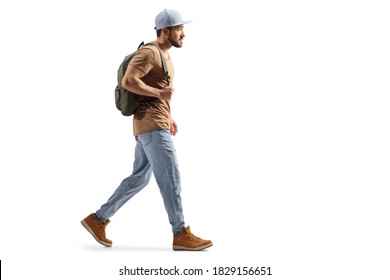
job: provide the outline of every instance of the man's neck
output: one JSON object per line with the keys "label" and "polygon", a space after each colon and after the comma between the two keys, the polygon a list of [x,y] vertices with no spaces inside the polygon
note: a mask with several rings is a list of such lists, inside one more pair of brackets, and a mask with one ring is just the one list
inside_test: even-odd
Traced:
{"label": "man's neck", "polygon": [[172,47],[172,46],[169,41],[162,40],[161,38],[157,38],[155,41],[156,44],[158,45],[162,52],[166,53],[167,54],[169,49]]}

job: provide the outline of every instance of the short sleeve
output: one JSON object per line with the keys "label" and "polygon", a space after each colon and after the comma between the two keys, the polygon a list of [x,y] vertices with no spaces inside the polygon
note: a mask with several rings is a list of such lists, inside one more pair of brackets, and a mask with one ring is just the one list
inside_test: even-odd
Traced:
{"label": "short sleeve", "polygon": [[129,64],[137,68],[146,74],[154,67],[155,60],[155,54],[151,49],[147,48],[142,48],[137,51],[137,52],[133,57],[130,62]]}

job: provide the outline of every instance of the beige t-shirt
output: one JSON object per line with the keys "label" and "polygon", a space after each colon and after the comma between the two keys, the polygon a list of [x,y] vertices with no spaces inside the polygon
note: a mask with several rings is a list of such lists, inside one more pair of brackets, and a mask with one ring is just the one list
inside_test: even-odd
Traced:
{"label": "beige t-shirt", "polygon": [[[166,129],[170,129],[170,102],[161,100],[157,98],[152,98],[144,96],[136,95],[136,99],[140,103],[133,117],[133,125],[134,135],[139,135],[157,130]],[[149,45],[143,47],[134,55],[129,64],[137,68],[146,74],[142,79],[144,83],[152,87],[160,89],[167,85],[166,77],[163,68],[159,51],[155,46]],[[174,74],[173,66],[170,58],[166,58],[166,62],[170,78],[170,85],[172,85]]]}

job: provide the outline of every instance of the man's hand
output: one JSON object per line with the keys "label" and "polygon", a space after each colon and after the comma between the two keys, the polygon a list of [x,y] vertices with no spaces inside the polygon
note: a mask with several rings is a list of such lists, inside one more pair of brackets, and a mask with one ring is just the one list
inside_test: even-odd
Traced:
{"label": "man's hand", "polygon": [[174,89],[170,86],[166,86],[159,91],[159,96],[158,98],[162,100],[170,100],[172,95],[174,91]]}
{"label": "man's hand", "polygon": [[171,116],[170,121],[170,133],[173,137],[174,136],[177,134],[178,130],[177,124],[173,118]]}

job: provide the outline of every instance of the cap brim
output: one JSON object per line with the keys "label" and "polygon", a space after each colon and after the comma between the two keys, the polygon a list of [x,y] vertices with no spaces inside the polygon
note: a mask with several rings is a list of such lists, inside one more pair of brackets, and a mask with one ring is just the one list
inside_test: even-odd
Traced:
{"label": "cap brim", "polygon": [[183,25],[189,23],[193,21],[194,20],[190,20],[186,21],[182,21],[181,23],[178,23],[172,26],[174,26]]}
{"label": "cap brim", "polygon": [[[176,23],[175,25],[163,27],[158,28],[159,29],[160,29],[176,26],[183,25],[188,23],[193,22],[193,20],[189,20],[187,21],[183,21],[179,23]],[[157,27],[154,27],[155,31],[156,29],[157,31]]]}

